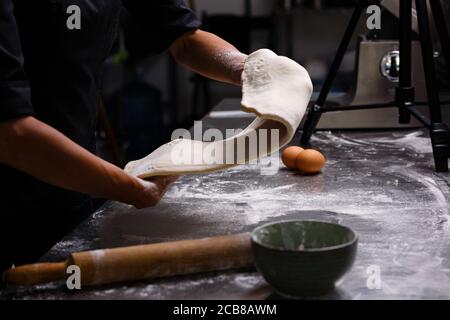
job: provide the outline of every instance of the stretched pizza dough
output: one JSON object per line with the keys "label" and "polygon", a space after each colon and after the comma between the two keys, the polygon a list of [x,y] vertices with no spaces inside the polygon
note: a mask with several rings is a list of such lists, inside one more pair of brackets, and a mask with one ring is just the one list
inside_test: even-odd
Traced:
{"label": "stretched pizza dough", "polygon": [[[128,163],[124,170],[143,179],[160,175],[174,175],[203,173],[221,170],[257,159],[277,151],[291,141],[303,117],[311,96],[313,88],[311,80],[306,70],[294,61],[286,57],[280,56],[267,49],[261,49],[249,55],[245,63],[242,78],[243,82],[241,107],[243,111],[256,114],[256,118],[250,125],[238,134],[224,140],[209,142],[196,141],[188,139],[177,139],[161,146],[145,158]],[[257,137],[259,145],[266,143],[266,147],[260,148],[258,152],[249,149],[249,139]],[[271,136],[276,129],[279,134]],[[244,146],[245,152],[237,146]],[[271,141],[270,137],[280,141]]]}

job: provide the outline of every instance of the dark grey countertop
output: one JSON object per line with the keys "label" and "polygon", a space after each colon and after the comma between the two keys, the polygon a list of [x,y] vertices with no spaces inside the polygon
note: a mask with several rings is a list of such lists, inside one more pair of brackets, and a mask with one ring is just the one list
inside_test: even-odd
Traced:
{"label": "dark grey countertop", "polygon": [[[323,151],[328,159],[322,175],[305,176],[286,170],[280,164],[275,175],[261,175],[266,164],[251,164],[212,174],[183,176],[169,191],[160,204],[152,208],[137,210],[125,204],[109,202],[53,248],[42,260],[49,261],[64,260],[70,252],[237,233],[251,230],[262,223],[293,218],[333,221],[352,227],[360,236],[357,259],[353,268],[334,291],[320,298],[333,299],[450,299],[450,293],[450,175],[446,173],[434,173],[430,142],[423,130],[398,131],[338,132],[319,131],[313,138],[313,145]],[[27,299],[267,299],[278,298],[255,270],[239,270],[178,277],[153,281],[145,281],[86,288],[79,291],[70,291],[61,283],[31,287],[7,288],[0,294],[0,298]],[[213,127],[224,128],[244,127],[252,119],[247,117],[239,118],[239,114],[217,113],[205,118],[204,129]],[[379,273],[380,289],[370,289],[370,271]],[[276,161],[276,155],[269,159]],[[217,111],[228,109],[220,107]]]}

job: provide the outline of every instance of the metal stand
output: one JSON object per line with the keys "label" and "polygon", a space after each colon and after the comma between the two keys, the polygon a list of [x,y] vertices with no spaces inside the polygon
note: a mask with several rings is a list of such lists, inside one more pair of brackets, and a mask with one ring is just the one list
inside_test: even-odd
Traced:
{"label": "metal stand", "polygon": [[[436,172],[448,172],[448,159],[450,155],[450,132],[447,125],[443,121],[440,107],[439,90],[437,86],[432,43],[430,34],[427,4],[427,0],[416,0],[416,6],[426,85],[430,115],[429,120],[414,108],[415,102],[414,88],[411,84],[411,46],[412,0],[400,0],[400,62],[399,85],[396,89],[395,100],[387,104],[375,104],[356,106],[348,106],[330,107],[325,105],[326,100],[348,47],[355,29],[365,7],[374,4],[379,4],[380,1],[370,0],[360,0],[353,13],[321,91],[315,105],[309,110],[301,138],[300,144],[304,146],[308,145],[311,137],[323,113],[327,112],[362,109],[381,108],[389,106],[397,106],[399,110],[399,123],[409,123],[411,115],[429,129],[433,150]],[[450,38],[445,23],[442,8],[439,0],[430,0],[430,7],[433,14],[446,63],[447,69],[450,73]]]}

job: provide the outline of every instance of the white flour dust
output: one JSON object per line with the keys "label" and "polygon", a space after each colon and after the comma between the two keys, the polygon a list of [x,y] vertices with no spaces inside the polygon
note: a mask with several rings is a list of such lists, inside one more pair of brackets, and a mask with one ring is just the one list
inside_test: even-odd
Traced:
{"label": "white flour dust", "polygon": [[[166,196],[165,201],[174,202],[207,202],[212,212],[217,211],[227,212],[220,219],[232,219],[249,224],[256,224],[272,218],[282,216],[289,212],[301,210],[323,210],[362,215],[369,215],[389,211],[396,206],[402,207],[420,208],[427,204],[443,208],[447,205],[446,197],[441,186],[436,185],[434,177],[416,172],[415,162],[393,158],[388,164],[378,165],[380,159],[371,157],[371,152],[381,147],[388,148],[405,148],[405,155],[409,155],[406,149],[412,151],[414,156],[431,151],[429,138],[423,136],[421,130],[410,133],[393,133],[393,137],[384,137],[350,138],[343,135],[329,132],[321,132],[314,136],[319,145],[345,146],[345,156],[337,158],[329,157],[323,174],[315,176],[301,176],[290,171],[280,169],[275,177],[268,176],[263,179],[255,179],[254,175],[260,168],[256,165],[244,165],[225,171],[198,177],[189,177],[187,181],[173,186]],[[403,188],[402,183],[406,181],[420,186],[413,191]],[[426,191],[426,197],[422,194]]]}
{"label": "white flour dust", "polygon": [[365,138],[364,140],[358,139],[350,138],[343,134],[340,139],[331,133],[327,137],[332,141],[341,141],[341,143],[357,145],[370,145],[374,146],[378,145],[389,146],[399,149],[407,149],[413,151],[417,153],[422,154],[432,153],[432,149],[431,142],[430,138],[422,136],[423,132],[419,131],[415,131],[407,134],[401,133],[394,133],[392,137],[377,137]]}

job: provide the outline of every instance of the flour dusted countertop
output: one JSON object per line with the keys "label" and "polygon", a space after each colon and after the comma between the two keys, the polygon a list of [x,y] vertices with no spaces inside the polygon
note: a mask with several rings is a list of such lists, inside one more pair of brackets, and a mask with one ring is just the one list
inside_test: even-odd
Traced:
{"label": "flour dusted countertop", "polygon": [[[249,231],[258,225],[271,221],[287,219],[315,219],[338,222],[353,228],[360,236],[357,259],[353,268],[335,291],[321,298],[342,299],[450,299],[450,175],[446,173],[435,173],[429,141],[422,130],[376,132],[317,132],[312,141],[314,146],[321,149],[328,158],[323,174],[312,176],[302,176],[286,170],[280,162],[276,175],[261,175],[261,168],[267,165],[268,158],[261,164],[251,164],[212,174],[185,176],[174,185],[160,204],[153,208],[138,210],[124,204],[109,202],[53,248],[42,260],[64,260],[69,252],[156,242],[196,238]],[[146,281],[88,288],[75,292],[67,291],[61,283],[27,288],[9,288],[1,292],[0,298],[31,299],[253,299],[278,298],[255,270],[240,270],[179,277],[154,281]],[[251,119],[237,115],[237,118],[205,118],[204,127],[235,128],[237,123],[244,128]]]}

